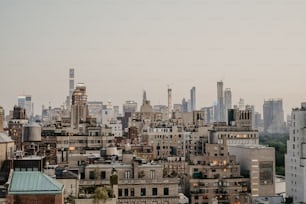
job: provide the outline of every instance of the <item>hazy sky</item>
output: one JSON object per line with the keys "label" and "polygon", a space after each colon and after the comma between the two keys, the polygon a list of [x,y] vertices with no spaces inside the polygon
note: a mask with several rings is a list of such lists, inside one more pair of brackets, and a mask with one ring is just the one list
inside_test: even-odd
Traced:
{"label": "hazy sky", "polygon": [[306,101],[306,0],[183,0],[122,0],[60,1],[0,0],[0,103],[8,112],[17,102],[17,96],[21,94],[31,94],[35,103],[36,113],[41,110],[41,104],[58,106],[63,103],[68,92],[68,69],[72,67],[76,69],[76,82],[84,82],[87,87],[89,100],[112,101],[114,105],[121,105],[125,100],[134,99],[140,103],[143,89],[147,89],[147,95],[153,104],[167,104],[167,83],[173,88],[174,103],[180,103],[183,97],[190,98],[189,90],[194,85],[197,89],[197,107],[210,106],[216,99],[217,80],[223,80],[225,88],[231,88],[235,105],[242,96],[247,104],[254,104],[257,111],[262,112],[263,99],[274,98],[283,98],[285,113],[289,113],[291,108],[299,106],[301,101]]}

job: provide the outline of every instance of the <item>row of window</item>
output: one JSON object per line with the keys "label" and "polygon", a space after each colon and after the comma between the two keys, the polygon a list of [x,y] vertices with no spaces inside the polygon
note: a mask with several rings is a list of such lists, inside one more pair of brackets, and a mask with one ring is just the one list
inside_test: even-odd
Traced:
{"label": "row of window", "polygon": [[[122,196],[127,197],[129,196],[134,197],[135,195],[135,189],[133,188],[128,189],[128,188],[123,189],[119,188],[118,191],[118,196],[120,197],[124,197]],[[147,196],[147,189],[145,188],[141,188],[140,191],[140,196]],[[151,191],[151,195],[153,196],[157,196],[158,194],[158,188],[152,188]],[[168,196],[169,194],[169,189],[170,188],[167,187],[163,188],[163,194],[164,196]]]}
{"label": "row of window", "polygon": [[252,134],[238,135],[224,134],[218,134],[218,138],[221,139],[224,137],[222,136],[229,138],[258,138],[258,135],[256,134]]}

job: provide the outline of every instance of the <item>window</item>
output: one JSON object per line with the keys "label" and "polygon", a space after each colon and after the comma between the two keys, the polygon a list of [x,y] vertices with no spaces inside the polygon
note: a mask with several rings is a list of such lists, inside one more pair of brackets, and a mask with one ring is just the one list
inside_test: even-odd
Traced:
{"label": "window", "polygon": [[133,196],[131,197],[135,196],[135,193],[134,188],[131,188],[130,191],[130,196]]}
{"label": "window", "polygon": [[158,192],[157,188],[152,188],[152,194],[153,196],[157,196]]}
{"label": "window", "polygon": [[141,188],[141,196],[146,196],[146,189],[145,188]]}
{"label": "window", "polygon": [[124,196],[128,196],[128,189],[124,189]]}
{"label": "window", "polygon": [[164,188],[164,195],[169,195],[169,188]]}
{"label": "window", "polygon": [[130,179],[131,172],[129,171],[125,171],[125,179]]}
{"label": "window", "polygon": [[90,179],[94,180],[95,178],[95,172],[94,171],[90,171],[89,174],[89,179]]}
{"label": "window", "polygon": [[100,174],[101,178],[101,179],[105,179],[106,177],[106,172],[105,171],[101,171],[101,176]]}
{"label": "window", "polygon": [[151,179],[155,179],[155,170],[152,170],[150,171]]}
{"label": "window", "polygon": [[118,189],[118,196],[121,197],[122,197],[122,189]]}

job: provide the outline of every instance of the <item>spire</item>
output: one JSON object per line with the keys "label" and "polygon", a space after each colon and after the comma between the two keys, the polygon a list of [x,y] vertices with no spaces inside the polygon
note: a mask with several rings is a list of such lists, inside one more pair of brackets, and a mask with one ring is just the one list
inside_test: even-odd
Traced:
{"label": "spire", "polygon": [[147,91],[143,90],[143,104],[145,104],[147,100],[147,97],[146,92]]}

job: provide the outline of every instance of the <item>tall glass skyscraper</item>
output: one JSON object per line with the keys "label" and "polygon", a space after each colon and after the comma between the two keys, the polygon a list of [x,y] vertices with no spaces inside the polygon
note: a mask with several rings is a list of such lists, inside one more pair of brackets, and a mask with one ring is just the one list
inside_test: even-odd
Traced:
{"label": "tall glass skyscraper", "polygon": [[196,88],[194,87],[192,87],[191,91],[190,89],[191,101],[191,111],[197,110],[196,109]]}

